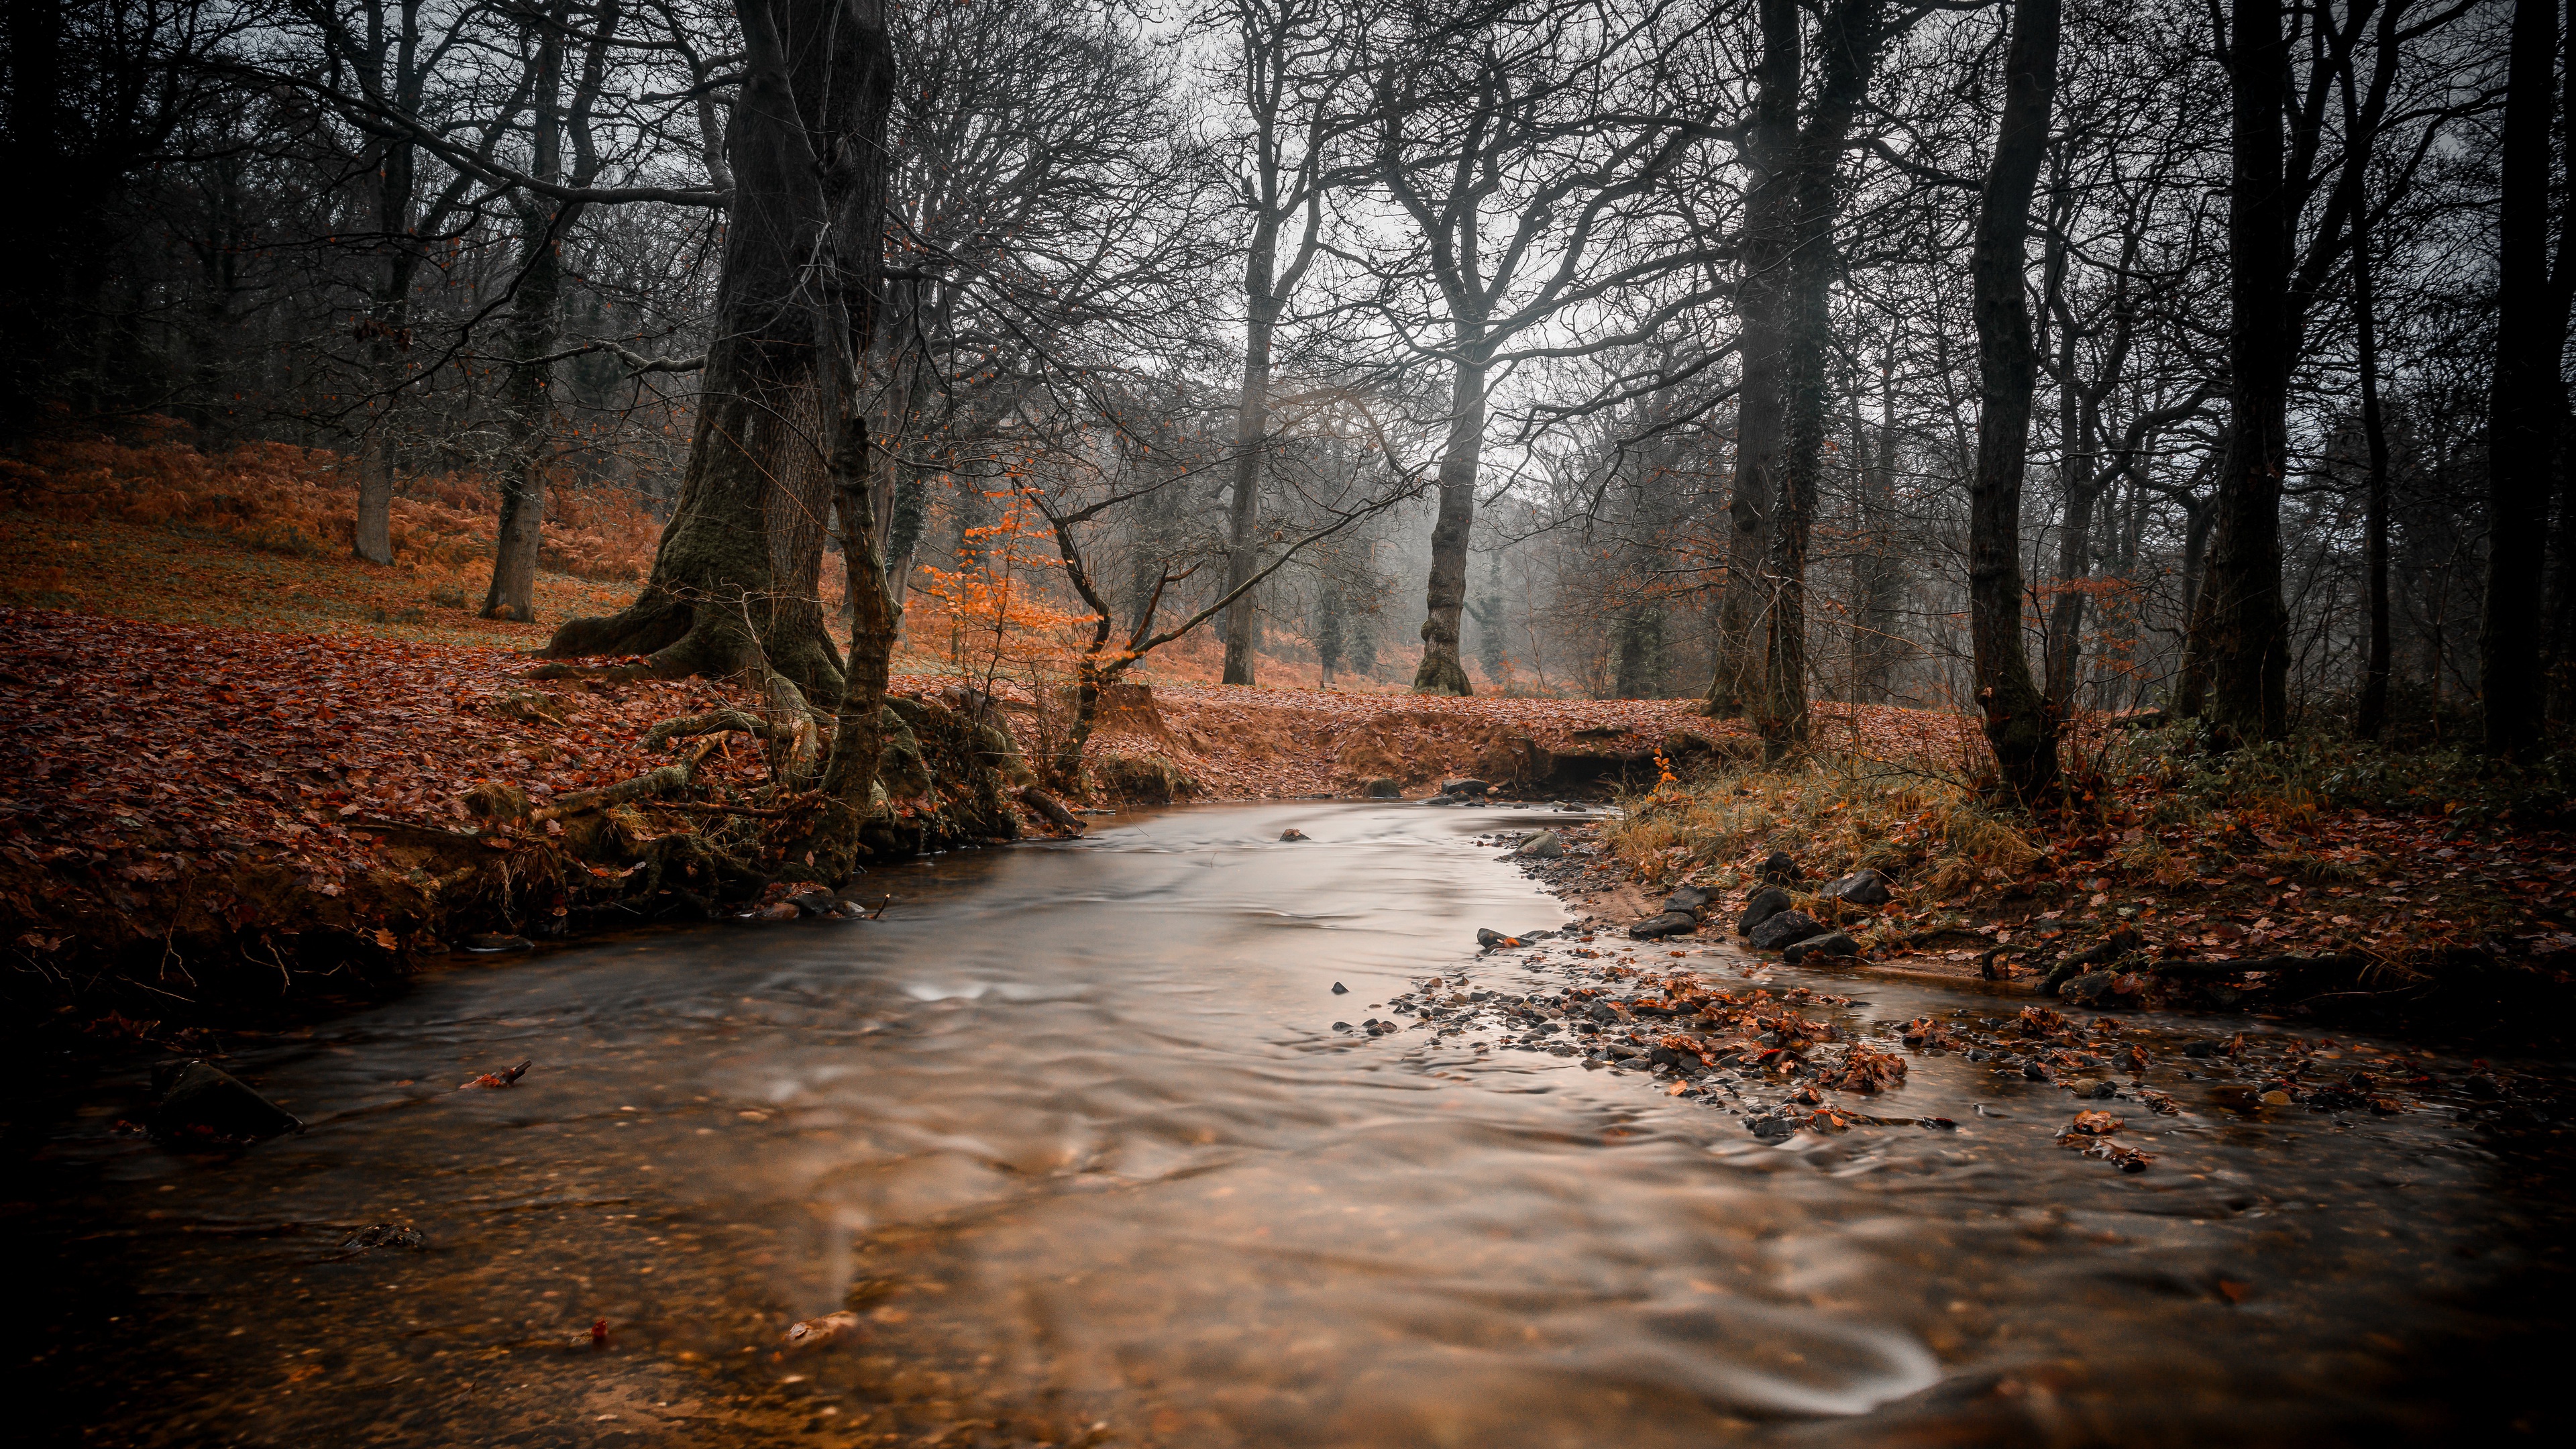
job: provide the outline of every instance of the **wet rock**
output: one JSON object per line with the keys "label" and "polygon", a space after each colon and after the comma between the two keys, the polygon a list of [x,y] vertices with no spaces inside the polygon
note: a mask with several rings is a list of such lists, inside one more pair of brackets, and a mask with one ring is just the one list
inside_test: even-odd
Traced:
{"label": "wet rock", "polygon": [[2063,1001],[2082,1005],[2096,1005],[2111,993],[2116,976],[2109,971],[2096,971],[2078,975],[2062,983],[2057,991]]}
{"label": "wet rock", "polygon": [[1894,898],[1884,875],[1874,869],[1865,869],[1841,877],[1822,888],[1818,895],[1839,900],[1855,906],[1872,907],[1884,905]]}
{"label": "wet rock", "polygon": [[1476,939],[1479,946],[1488,949],[1516,946],[1523,944],[1522,938],[1510,936],[1488,929],[1480,928],[1477,933]]}
{"label": "wet rock", "polygon": [[1371,799],[1393,799],[1400,798],[1402,793],[1401,783],[1391,778],[1379,778],[1368,781],[1362,788],[1362,796]]}
{"label": "wet rock", "polygon": [[1311,839],[1305,833],[1292,827],[1284,830],[1279,838],[1283,842],[1303,842]]}
{"label": "wet rock", "polygon": [[378,1248],[402,1250],[418,1249],[426,1246],[426,1236],[417,1229],[383,1224],[375,1224],[357,1230],[349,1235],[339,1246],[345,1249],[374,1249]]}
{"label": "wet rock", "polygon": [[1758,878],[1762,884],[1776,886],[1792,883],[1802,878],[1802,873],[1785,851],[1775,851],[1767,858],[1759,869]]}
{"label": "wet rock", "polygon": [[1554,832],[1542,830],[1527,839],[1505,857],[1511,859],[1561,859],[1565,854],[1563,842]]}
{"label": "wet rock", "polygon": [[1794,910],[1782,910],[1768,916],[1750,932],[1750,944],[1758,949],[1775,950],[1824,933],[1827,928],[1806,913]]}
{"label": "wet rock", "polygon": [[169,1139],[212,1139],[226,1141],[256,1141],[303,1129],[303,1122],[230,1075],[201,1060],[194,1059],[156,1069],[155,1082],[159,1098],[148,1120],[153,1135]]}
{"label": "wet rock", "polygon": [[1594,1004],[1587,1013],[1593,1021],[1605,1024],[1615,1023],[1620,1017],[1616,1008],[1605,1002]]}
{"label": "wet rock", "polygon": [[529,950],[533,949],[533,942],[522,936],[483,933],[466,936],[458,944],[465,951],[481,954],[493,954]]}
{"label": "wet rock", "polygon": [[1346,1032],[1352,1030],[1351,1024],[1345,1021],[1337,1021],[1332,1024],[1332,1029]]}
{"label": "wet rock", "polygon": [[1633,939],[1648,940],[1695,932],[1698,928],[1697,918],[1687,912],[1666,912],[1631,927],[1629,933]]}
{"label": "wet rock", "polygon": [[1348,988],[1343,984],[1337,981],[1332,985],[1331,990],[1333,994],[1348,994]]}
{"label": "wet rock", "polygon": [[1492,789],[1490,782],[1473,778],[1445,781],[1440,790],[1442,795],[1465,798],[1481,798]]}
{"label": "wet rock", "polygon": [[1696,914],[1705,909],[1714,899],[1714,894],[1706,888],[1688,884],[1677,887],[1663,904],[1665,912],[1685,912]]}
{"label": "wet rock", "polygon": [[1848,957],[1860,954],[1857,942],[1845,932],[1831,931],[1790,945],[1783,952],[1783,960],[1793,965],[1812,957]]}
{"label": "wet rock", "polygon": [[1791,898],[1785,890],[1774,888],[1760,891],[1751,898],[1739,918],[1736,929],[1739,934],[1749,935],[1773,916],[1790,908]]}

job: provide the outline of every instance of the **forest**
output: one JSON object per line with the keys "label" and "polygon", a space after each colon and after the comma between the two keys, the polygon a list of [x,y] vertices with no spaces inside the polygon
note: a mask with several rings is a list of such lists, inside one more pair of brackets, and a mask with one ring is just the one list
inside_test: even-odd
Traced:
{"label": "forest", "polygon": [[202,454],[289,443],[329,470],[329,545],[383,565],[433,533],[405,504],[463,481],[483,510],[472,613],[528,621],[555,535],[660,529],[636,602],[607,621],[549,618],[553,655],[648,655],[657,674],[729,673],[757,646],[815,702],[837,704],[852,531],[909,646],[1020,673],[1120,672],[1159,634],[1201,626],[1222,642],[1225,683],[1396,684],[1432,693],[1699,698],[1786,750],[1809,738],[1809,699],[1982,712],[2019,788],[2039,787],[2056,726],[2087,711],[2163,709],[2249,741],[2312,724],[2529,756],[2569,708],[2576,519],[2561,461],[2570,265],[2563,26],[2534,5],[1394,4],[782,6],[772,47],[751,10],[680,4],[166,3],[14,6],[7,148],[40,204],[10,217],[8,397],[20,435],[165,421]]}
{"label": "forest", "polygon": [[0,1339],[0,1387],[40,1444],[1306,1445],[2439,1443],[2544,1437],[2569,1294],[2570,965],[2576,965],[2576,0],[5,0],[0,77],[0,555],[0,1037],[29,1068],[0,1109],[27,1298]]}

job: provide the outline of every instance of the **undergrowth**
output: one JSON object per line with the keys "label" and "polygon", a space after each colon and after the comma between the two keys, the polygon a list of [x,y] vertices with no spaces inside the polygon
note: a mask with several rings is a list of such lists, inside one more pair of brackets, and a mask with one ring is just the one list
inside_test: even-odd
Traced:
{"label": "undergrowth", "polygon": [[[349,555],[354,541],[357,479],[349,459],[330,451],[272,442],[252,442],[209,454],[185,439],[183,423],[155,417],[131,424],[120,437],[72,427],[26,439],[0,461],[0,507],[73,524],[99,518],[166,527],[188,538],[224,538],[254,550],[307,559]],[[492,555],[499,511],[498,485],[477,473],[410,475],[399,480],[388,529],[396,562],[420,573],[478,585]],[[568,477],[551,487],[541,536],[540,567],[595,582],[633,582],[648,573],[661,528],[630,491],[573,486]]]}

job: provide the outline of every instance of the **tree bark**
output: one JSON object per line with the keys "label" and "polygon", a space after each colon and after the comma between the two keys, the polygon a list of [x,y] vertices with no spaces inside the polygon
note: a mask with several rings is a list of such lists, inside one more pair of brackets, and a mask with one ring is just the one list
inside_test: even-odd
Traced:
{"label": "tree bark", "polygon": [[[533,588],[539,560],[552,427],[551,363],[545,360],[555,350],[562,283],[561,238],[578,216],[576,205],[550,203],[532,195],[521,198],[518,208],[523,240],[509,328],[513,358],[500,400],[509,448],[500,477],[501,505],[492,575],[481,616],[534,622]],[[562,176],[562,34],[570,19],[569,4],[556,0],[546,24],[538,27],[532,88],[532,174],[548,183]]]}
{"label": "tree bark", "polygon": [[2205,663],[2207,718],[2222,745],[2280,738],[2287,730],[2288,632],[2281,592],[2279,502],[2287,461],[2287,398],[2293,316],[2289,304],[2288,210],[2284,182],[2283,111],[2287,62],[2278,0],[2234,0],[2230,58],[2233,155],[2228,227],[2231,268],[2228,401],[2231,426],[2218,480],[2217,537],[2207,570],[2192,649]]}
{"label": "tree bark", "polygon": [[[1273,335],[1281,305],[1274,288],[1278,223],[1266,212],[1258,219],[1245,268],[1245,292],[1248,304],[1246,342],[1236,431],[1226,585],[1229,592],[1237,590],[1259,569],[1260,490],[1264,471]],[[1255,683],[1256,610],[1248,593],[1227,610],[1224,632],[1223,684],[1248,685]]]}
{"label": "tree bark", "polygon": [[2015,12],[2006,62],[2006,92],[1997,143],[1981,192],[1971,264],[1981,395],[1975,474],[1971,479],[1970,570],[1974,691],[2004,785],[2024,804],[2036,804],[2056,782],[2058,710],[2033,686],[2023,635],[2020,510],[2037,367],[2023,277],[2030,205],[2045,145],[2056,79],[2060,24],[2059,0],[2023,0]]}
{"label": "tree bark", "polygon": [[[1820,70],[1815,101],[1797,135],[1790,182],[1794,220],[1783,310],[1786,349],[1781,401],[1785,414],[1778,497],[1765,580],[1771,590],[1762,694],[1756,722],[1768,757],[1776,760],[1807,746],[1809,733],[1805,571],[1827,432],[1831,343],[1830,292],[1839,267],[1833,238],[1840,202],[1837,184],[1843,152],[1887,36],[1887,0],[1839,0],[1824,15],[1817,34]],[[1794,48],[1801,12],[1794,3],[1764,0],[1766,91],[1771,47]]]}
{"label": "tree bark", "polygon": [[1739,376],[1736,448],[1730,490],[1725,571],[1717,613],[1716,663],[1702,712],[1714,718],[1743,716],[1762,686],[1758,661],[1768,625],[1769,591],[1762,580],[1779,509],[1787,432],[1785,383],[1790,277],[1796,214],[1795,165],[1802,66],[1803,16],[1794,0],[1763,0],[1760,12],[1763,45],[1744,155],[1755,176],[1746,204],[1741,278],[1737,290]]}
{"label": "tree bark", "polygon": [[2489,565],[2480,647],[2485,747],[2492,756],[2524,756],[2540,746],[2544,719],[2541,599],[2554,454],[2566,401],[2561,370],[2568,318],[2540,303],[2551,295],[2548,249],[2551,144],[2559,28],[2555,0],[2517,0],[2514,12],[2502,141],[2496,364],[2491,387],[2488,457]]}
{"label": "tree bark", "polygon": [[[800,290],[820,225],[859,225],[840,215],[818,221],[813,173],[792,158],[862,144],[881,156],[883,124],[863,135],[859,107],[871,98],[846,78],[861,73],[864,26],[836,26],[840,6],[797,0],[740,0],[739,11],[760,13],[786,37],[778,80],[746,85],[726,141],[737,188],[726,236],[715,340],[710,347],[689,461],[649,579],[635,602],[616,616],[570,621],[558,629],[543,652],[552,658],[636,654],[647,656],[634,672],[651,677],[730,674],[765,660],[812,699],[839,699],[846,689],[841,663],[814,602],[790,598],[769,538],[774,516],[801,504],[779,478],[820,475],[824,454],[811,430],[818,367],[811,299]],[[871,244],[880,234],[872,214],[859,229]],[[850,0],[854,8],[875,12],[874,0]],[[810,533],[819,568],[820,529]]]}
{"label": "tree bark", "polygon": [[1464,608],[1469,545],[1486,409],[1486,368],[1481,353],[1465,349],[1455,364],[1448,442],[1438,472],[1438,508],[1431,540],[1431,560],[1426,598],[1428,614],[1421,630],[1424,648],[1413,687],[1418,692],[1468,697],[1474,691],[1461,661],[1461,618]]}

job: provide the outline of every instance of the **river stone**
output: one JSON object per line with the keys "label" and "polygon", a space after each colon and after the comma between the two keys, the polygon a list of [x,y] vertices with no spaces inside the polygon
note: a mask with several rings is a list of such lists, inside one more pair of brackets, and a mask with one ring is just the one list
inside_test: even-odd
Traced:
{"label": "river stone", "polygon": [[1676,888],[1668,897],[1663,908],[1668,912],[1688,912],[1696,914],[1708,906],[1714,898],[1713,893],[1707,889],[1699,886],[1686,884]]}
{"label": "river stone", "polygon": [[1821,889],[1818,894],[1858,906],[1873,907],[1887,904],[1893,897],[1884,876],[1874,869],[1865,869],[1841,877]]}
{"label": "river stone", "polygon": [[2091,1005],[2100,1003],[2103,998],[2109,995],[2116,978],[2113,973],[2106,971],[2094,971],[2079,975],[2063,983],[2058,990],[2062,1000],[2074,1003]]}
{"label": "river stone", "polygon": [[1390,799],[1401,798],[1402,786],[1396,779],[1380,777],[1367,782],[1362,789],[1363,796],[1372,799]]}
{"label": "river stone", "polygon": [[155,1074],[162,1090],[149,1120],[153,1133],[163,1136],[207,1135],[231,1140],[260,1140],[304,1129],[303,1122],[228,1074],[200,1060],[190,1060]]}
{"label": "river stone", "polygon": [[1832,931],[1793,944],[1783,951],[1783,960],[1791,965],[1812,957],[1855,956],[1860,952],[1856,941],[1845,932]]}
{"label": "river stone", "polygon": [[1760,868],[1758,878],[1762,884],[1775,886],[1788,884],[1801,878],[1802,873],[1785,851],[1775,851],[1768,857]]}
{"label": "river stone", "polygon": [[1633,939],[1648,940],[1695,932],[1698,928],[1697,918],[1686,912],[1666,912],[1630,927],[1630,934]]}
{"label": "river stone", "polygon": [[1827,928],[1807,914],[1794,910],[1781,910],[1769,916],[1750,933],[1750,944],[1757,949],[1776,950],[1823,933]]}
{"label": "river stone", "polygon": [[1443,795],[1466,797],[1471,796],[1480,797],[1484,795],[1492,788],[1489,782],[1480,779],[1469,778],[1444,782],[1441,789]]}
{"label": "river stone", "polygon": [[1552,831],[1541,830],[1523,841],[1507,858],[1517,858],[1554,859],[1564,857],[1565,851],[1561,839]]}
{"label": "river stone", "polygon": [[1763,890],[1751,897],[1739,919],[1736,929],[1739,934],[1750,935],[1772,916],[1790,908],[1791,898],[1785,890],[1773,888]]}

